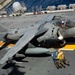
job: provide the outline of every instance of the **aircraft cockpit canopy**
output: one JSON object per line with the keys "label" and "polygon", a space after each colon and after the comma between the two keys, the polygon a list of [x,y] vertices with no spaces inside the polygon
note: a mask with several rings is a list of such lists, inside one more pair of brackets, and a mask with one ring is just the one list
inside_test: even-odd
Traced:
{"label": "aircraft cockpit canopy", "polygon": [[70,28],[75,26],[75,22],[73,22],[67,19],[60,19],[62,20],[57,20],[55,24],[56,25],[63,28]]}

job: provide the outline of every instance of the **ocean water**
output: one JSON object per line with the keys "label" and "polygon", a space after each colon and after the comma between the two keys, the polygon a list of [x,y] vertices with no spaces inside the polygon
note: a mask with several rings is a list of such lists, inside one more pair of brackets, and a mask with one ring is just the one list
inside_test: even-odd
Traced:
{"label": "ocean water", "polygon": [[[66,4],[68,7],[70,3],[71,4],[75,3],[75,0],[16,0],[14,1],[18,1],[25,4],[29,12],[30,10],[31,12],[33,6],[35,10],[36,7],[40,7],[40,6],[44,9],[48,8],[46,7],[48,6],[52,6],[53,5],[57,6],[62,4]],[[12,5],[11,5],[6,9],[8,10],[12,10]]]}

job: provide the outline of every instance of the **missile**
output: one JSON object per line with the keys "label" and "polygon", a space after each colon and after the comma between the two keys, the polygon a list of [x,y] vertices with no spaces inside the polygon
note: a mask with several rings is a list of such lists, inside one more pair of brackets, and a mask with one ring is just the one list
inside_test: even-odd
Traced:
{"label": "missile", "polygon": [[49,49],[36,47],[37,48],[28,48],[25,52],[25,54],[42,54],[50,52],[49,51]]}
{"label": "missile", "polygon": [[14,56],[19,57],[24,57],[26,56],[22,54],[18,54],[18,53]]}
{"label": "missile", "polygon": [[[38,47],[34,47],[36,48],[30,48],[26,49],[25,54],[40,54],[49,53],[50,51],[50,49]],[[13,47],[11,47],[6,47],[5,49],[6,51],[11,50],[9,49]]]}
{"label": "missile", "polygon": [[[34,48],[28,48],[25,52],[25,54],[40,54],[49,53],[50,51],[50,50],[46,48],[36,47]],[[7,51],[11,49],[9,48],[11,48],[15,45],[13,44],[9,44],[5,49]]]}

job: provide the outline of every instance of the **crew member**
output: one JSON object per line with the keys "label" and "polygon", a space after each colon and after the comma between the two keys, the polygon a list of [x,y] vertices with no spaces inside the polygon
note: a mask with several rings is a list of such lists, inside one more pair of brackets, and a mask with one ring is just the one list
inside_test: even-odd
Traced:
{"label": "crew member", "polygon": [[57,53],[59,52],[55,51],[51,53],[52,58],[56,67],[59,69],[60,67],[57,57]]}
{"label": "crew member", "polygon": [[65,69],[65,64],[69,66],[69,61],[67,61],[63,52],[64,51],[58,50],[57,59],[59,60],[59,64],[61,64]]}

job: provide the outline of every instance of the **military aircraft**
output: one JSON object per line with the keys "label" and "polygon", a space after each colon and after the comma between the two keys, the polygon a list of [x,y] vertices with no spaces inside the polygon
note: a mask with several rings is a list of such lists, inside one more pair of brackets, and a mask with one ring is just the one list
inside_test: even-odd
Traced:
{"label": "military aircraft", "polygon": [[[13,29],[9,29],[1,25],[0,26],[0,32],[5,32],[4,40],[5,39],[6,41],[4,42],[11,41],[9,42],[16,41],[15,45],[7,51],[7,52],[4,56],[0,61],[0,64],[2,64],[6,62],[10,59],[23,48],[26,47],[25,52],[26,53],[35,54],[48,53],[49,51],[50,50],[46,48],[50,47],[51,44],[57,41],[58,41],[61,46],[62,46],[66,43],[64,39],[64,38],[73,37],[75,35],[74,31],[75,33],[74,29],[75,31],[75,27],[74,25],[75,23],[70,21],[70,20],[61,19],[57,20],[53,18],[55,18],[55,15],[53,14],[51,15],[49,15],[43,19],[37,22],[33,25],[28,26],[30,27],[21,28]],[[30,45],[30,49],[29,47]]]}

